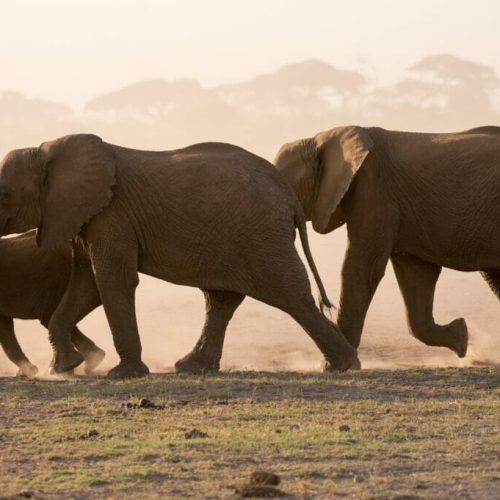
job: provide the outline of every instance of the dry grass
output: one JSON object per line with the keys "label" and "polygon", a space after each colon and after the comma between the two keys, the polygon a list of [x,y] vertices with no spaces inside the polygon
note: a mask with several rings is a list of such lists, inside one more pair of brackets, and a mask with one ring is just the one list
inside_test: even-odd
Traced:
{"label": "dry grass", "polygon": [[[23,381],[10,378],[0,379],[0,481],[2,495],[68,496],[77,498],[139,496],[143,498],[208,498],[235,497],[235,490],[255,470],[269,470],[281,476],[280,489],[296,498],[352,497],[357,498],[500,498],[499,443],[499,407],[500,371],[497,367],[460,369],[354,372],[336,376],[298,373],[225,373],[211,377],[190,377],[162,374],[135,381],[112,382],[102,379],[77,379],[69,381]],[[143,397],[157,404],[156,408],[138,404]]]}

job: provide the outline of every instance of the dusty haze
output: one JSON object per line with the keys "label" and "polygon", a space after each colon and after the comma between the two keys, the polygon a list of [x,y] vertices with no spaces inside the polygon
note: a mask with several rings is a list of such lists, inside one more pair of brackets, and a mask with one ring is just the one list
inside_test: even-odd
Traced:
{"label": "dusty haze", "polygon": [[[5,1],[0,8],[2,18],[0,68],[0,155],[15,147],[31,146],[67,133],[93,132],[114,143],[137,148],[170,149],[209,139],[236,143],[271,160],[282,143],[339,125],[354,124],[423,131],[454,131],[487,124],[500,124],[500,72],[498,32],[492,22],[500,16],[498,2],[476,1],[474,11],[447,1],[423,2],[412,13],[405,2],[377,1],[378,10],[365,1],[344,7],[340,2],[309,1],[307,10],[296,2],[252,2],[252,6],[241,7],[241,3],[218,1],[209,10],[203,2],[124,2],[117,22],[114,2],[70,2],[42,2],[17,2]],[[465,365],[477,361],[496,362],[500,353],[499,304],[478,273],[443,272],[436,292],[435,317],[442,324],[461,316],[467,320],[472,341],[467,359],[461,361],[445,349],[427,347],[410,337],[406,327],[402,300],[390,264],[370,309],[360,351],[361,360],[366,367],[392,367],[430,365]],[[230,324],[222,363],[223,369],[319,369],[321,355],[298,325],[282,312],[247,298]],[[203,297],[199,290],[175,286],[142,275],[137,295],[138,318],[146,363],[154,370],[170,369],[176,359],[190,350],[201,331],[204,313]],[[344,228],[324,237],[308,229],[313,253],[331,298],[338,302],[340,271],[346,241]],[[45,330],[34,321],[16,321],[16,328],[22,347],[34,363],[45,370],[51,353]],[[118,362],[107,323],[100,308],[81,323],[82,330],[107,351],[104,369]],[[0,352],[0,373],[14,374],[14,367]],[[386,31],[375,21],[389,15]]]}

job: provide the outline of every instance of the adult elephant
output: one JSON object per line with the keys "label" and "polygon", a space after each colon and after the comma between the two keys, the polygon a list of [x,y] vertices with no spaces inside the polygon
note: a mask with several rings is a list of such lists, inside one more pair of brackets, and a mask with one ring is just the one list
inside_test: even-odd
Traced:
{"label": "adult elephant", "polygon": [[462,358],[467,352],[468,333],[465,321],[459,318],[446,325],[436,325],[433,316],[433,302],[436,283],[442,267],[463,271],[480,271],[496,295],[500,297],[500,127],[489,126],[456,133],[441,134],[396,132],[382,129],[347,126],[322,132],[311,138],[296,141],[282,146],[275,159],[275,165],[287,178],[300,200],[306,216],[316,231],[325,234],[347,223],[348,245],[342,271],[342,286],[338,320],[339,328],[353,346],[359,346],[367,309],[390,258],[405,302],[409,329],[414,336],[427,345],[448,347]]}
{"label": "adult elephant", "polygon": [[[34,377],[38,371],[37,367],[31,363],[22,350],[15,335],[13,319],[38,320],[47,329],[50,319],[65,292],[70,277],[72,257],[70,244],[53,250],[39,248],[36,243],[36,231],[31,231],[18,236],[9,238],[0,238],[0,344],[8,357],[19,369],[19,374],[29,377]],[[92,340],[88,338],[75,326],[71,333],[71,342],[85,359],[85,372],[90,373],[101,363],[105,354]],[[101,304],[96,286],[89,287],[89,300],[93,300],[94,308]]]}
{"label": "adult elephant", "polygon": [[149,373],[141,358],[141,348],[136,319],[134,297],[139,271],[174,283],[198,287],[205,292],[207,316],[201,338],[193,351],[176,365],[179,371],[198,371],[218,369],[225,329],[235,310],[247,295],[286,311],[299,322],[321,350],[332,369],[346,370],[356,358],[356,352],[336,328],[316,308],[305,269],[293,245],[297,226],[310,265],[323,296],[327,300],[308,248],[303,212],[290,187],[270,163],[236,146],[218,143],[197,144],[180,150],[157,152],[133,150],[105,143],[98,136],[78,134],[43,143],[40,147],[14,150],[0,164],[0,232],[6,234],[38,227],[37,239],[41,248],[52,248],[73,241],[73,270],[68,287],[49,324],[49,334],[54,350],[54,367],[57,372],[66,371],[80,364],[83,357],[73,347],[69,332],[95,305],[89,293],[96,282],[121,363],[109,372],[110,377],[140,376]]}

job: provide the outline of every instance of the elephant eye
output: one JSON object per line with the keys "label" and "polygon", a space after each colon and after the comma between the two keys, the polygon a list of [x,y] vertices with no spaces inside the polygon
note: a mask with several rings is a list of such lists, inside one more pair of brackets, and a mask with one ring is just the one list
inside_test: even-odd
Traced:
{"label": "elephant eye", "polygon": [[8,191],[4,189],[0,189],[0,203],[5,203],[9,201],[11,197],[11,193]]}

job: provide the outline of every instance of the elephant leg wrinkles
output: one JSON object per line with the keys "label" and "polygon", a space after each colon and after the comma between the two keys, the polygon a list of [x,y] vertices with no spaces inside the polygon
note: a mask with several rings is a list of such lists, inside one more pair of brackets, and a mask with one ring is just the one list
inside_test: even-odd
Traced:
{"label": "elephant leg wrinkles", "polygon": [[441,266],[421,260],[415,257],[399,254],[392,254],[391,259],[397,280],[405,303],[408,326],[412,335],[426,345],[447,347],[455,352],[460,357],[464,357],[467,351],[468,335],[467,327],[463,318],[458,318],[446,325],[439,325],[435,323],[433,315],[433,303],[436,284],[441,271]]}
{"label": "elephant leg wrinkles", "polygon": [[[138,273],[138,252],[137,243],[132,241],[117,242],[115,238],[113,246],[105,241],[101,247],[98,243],[92,251],[92,264],[95,271],[95,278],[107,319],[111,329],[114,345],[120,358],[120,363],[108,373],[108,378],[122,378],[143,376],[149,373],[148,367],[141,360],[142,348],[138,330],[135,306],[135,291],[139,282]],[[122,248],[127,248],[127,252],[123,252]]]}
{"label": "elephant leg wrinkles", "polygon": [[9,360],[13,362],[19,369],[19,374],[31,378],[35,376],[38,371],[37,367],[31,363],[22,350],[19,344],[14,331],[13,319],[9,317],[0,316],[0,344],[4,350]]}
{"label": "elephant leg wrinkles", "polygon": [[204,373],[219,371],[226,328],[235,311],[245,298],[242,294],[226,291],[202,290],[205,296],[206,312],[206,318],[202,333],[196,345],[192,351],[184,357],[176,362],[175,367],[177,372],[196,373]]}

